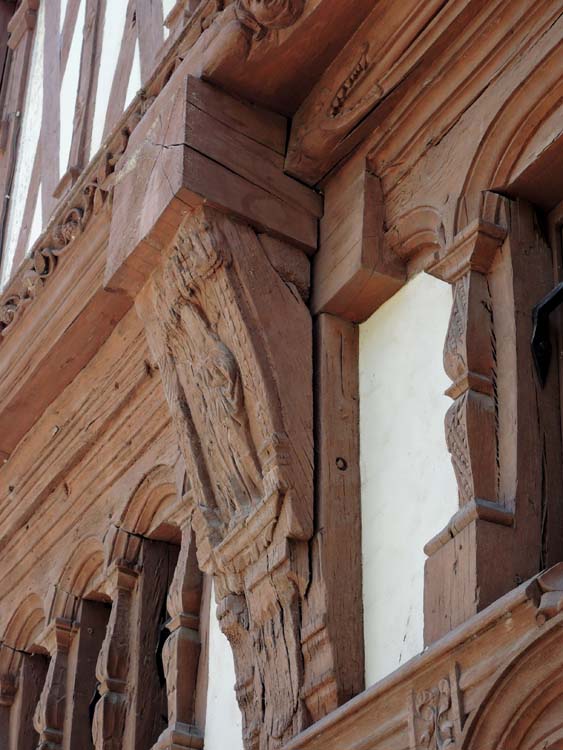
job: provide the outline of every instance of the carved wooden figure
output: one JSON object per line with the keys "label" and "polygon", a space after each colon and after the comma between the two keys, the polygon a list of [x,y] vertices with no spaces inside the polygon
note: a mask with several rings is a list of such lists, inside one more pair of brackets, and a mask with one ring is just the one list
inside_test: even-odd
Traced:
{"label": "carved wooden figure", "polygon": [[73,621],[63,618],[58,618],[49,625],[43,638],[43,642],[50,655],[50,662],[45,681],[34,717],[34,725],[39,737],[38,750],[57,750],[62,749],[66,704],[67,676],[68,653],[71,641],[75,633]]}
{"label": "carved wooden figure", "polygon": [[243,716],[245,747],[276,747],[308,723],[302,698],[301,605],[309,577],[307,541],[312,534],[312,495],[311,326],[309,314],[300,297],[284,284],[268,261],[254,231],[206,207],[183,221],[161,267],[143,293],[138,307],[147,329],[148,340],[159,365],[165,390],[192,485],[193,521],[201,570],[214,575],[219,621],[233,648],[237,678],[237,693]]}

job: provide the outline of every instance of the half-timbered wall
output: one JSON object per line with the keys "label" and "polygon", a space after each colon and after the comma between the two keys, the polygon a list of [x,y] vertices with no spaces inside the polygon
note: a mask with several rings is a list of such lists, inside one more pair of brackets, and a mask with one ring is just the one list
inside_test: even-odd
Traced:
{"label": "half-timbered wall", "polygon": [[14,175],[6,186],[8,194],[8,216],[2,248],[0,288],[5,286],[14,271],[48,222],[54,207],[98,149],[117,121],[154,69],[158,54],[170,32],[163,22],[176,3],[168,0],[27,0],[19,6],[30,14],[33,38],[33,49],[27,71],[25,102],[21,112],[5,112],[4,117],[17,117],[21,124],[14,137],[17,154]]}
{"label": "half-timbered wall", "polygon": [[450,385],[442,365],[442,353],[452,302],[450,285],[420,273],[360,326],[360,443],[362,486],[362,541],[366,684],[373,684],[423,649],[424,544],[444,526],[457,507],[457,487],[444,436],[443,417],[448,405],[444,390]]}

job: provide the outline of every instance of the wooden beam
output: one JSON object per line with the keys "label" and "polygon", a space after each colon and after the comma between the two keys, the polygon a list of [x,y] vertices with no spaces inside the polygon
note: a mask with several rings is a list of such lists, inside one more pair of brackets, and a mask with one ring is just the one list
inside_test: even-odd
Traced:
{"label": "wooden beam", "polygon": [[325,209],[320,231],[320,248],[314,260],[312,300],[313,313],[329,313],[354,322],[363,322],[382,304],[394,294],[406,281],[406,270],[401,261],[388,247],[384,232],[384,209],[381,185],[377,177],[366,170],[365,160],[361,156],[349,162],[326,183],[325,190]]}
{"label": "wooden beam", "polygon": [[[240,217],[260,230],[266,230],[312,254],[317,247],[317,223],[322,211],[320,195],[283,174],[282,156],[269,145],[280,143],[286,125],[285,120],[226,96],[200,80],[189,77],[173,90],[163,92],[163,99],[152,107],[132,134],[126,151],[117,169],[106,278],[108,288],[125,290],[133,296],[159,261],[162,250],[172,239],[183,218],[203,202]],[[212,115],[220,109],[219,120]]]}
{"label": "wooden beam", "polygon": [[359,416],[358,329],[356,325],[330,315],[318,316],[315,327],[315,448],[316,482],[315,538],[312,543],[312,581],[305,604],[302,642],[305,664],[305,684],[303,690],[308,709],[314,721],[319,720],[363,690],[364,686],[364,645],[362,583],[359,442]]}

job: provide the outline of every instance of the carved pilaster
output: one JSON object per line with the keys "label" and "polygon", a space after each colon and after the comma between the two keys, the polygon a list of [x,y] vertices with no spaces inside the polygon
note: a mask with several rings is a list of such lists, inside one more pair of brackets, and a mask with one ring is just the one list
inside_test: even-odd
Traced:
{"label": "carved pilaster", "polygon": [[43,643],[50,655],[50,661],[45,681],[34,716],[34,726],[39,736],[38,750],[57,750],[62,747],[64,724],[65,720],[68,654],[69,649],[75,630],[73,622],[65,618],[57,618],[48,627],[42,639]]}
{"label": "carved pilaster", "polygon": [[244,740],[247,748],[276,747],[304,727],[307,721],[302,698],[301,604],[309,579],[307,539],[312,535],[312,504],[311,323],[305,304],[278,278],[253,231],[205,207],[182,223],[162,265],[137,301],[160,372],[193,489],[193,520],[200,568],[214,576],[220,624],[233,646],[237,679],[237,695],[243,715]]}
{"label": "carved pilaster", "polygon": [[194,538],[189,524],[182,529],[182,543],[179,557],[167,599],[167,608],[170,618],[166,628],[171,632],[163,647],[163,662],[167,688],[168,718],[168,728],[163,732],[153,750],[173,750],[177,747],[203,748],[203,735],[195,725],[194,714],[198,665],[201,647],[199,629],[199,618],[201,599],[202,575],[198,567]]}
{"label": "carved pilaster", "polygon": [[[99,655],[96,667],[96,676],[99,683],[98,689],[100,696],[95,709],[92,731],[95,750],[121,750],[124,731],[127,705],[127,680],[129,663],[131,600],[132,591],[135,587],[138,573],[133,560],[120,557],[111,566],[108,573],[110,594],[112,599],[112,606],[104,640]],[[116,541],[121,545],[134,544],[141,541],[119,530]]]}
{"label": "carved pilaster", "polygon": [[512,523],[508,513],[497,503],[499,477],[497,359],[493,308],[487,274],[506,232],[501,228],[478,221],[470,226],[456,238],[456,242],[431,269],[431,273],[453,285],[453,302],[444,350],[444,369],[453,382],[446,393],[454,400],[445,417],[446,441],[457,480],[460,510],[447,528],[427,544],[426,553],[431,554],[472,520],[479,518],[507,524]]}

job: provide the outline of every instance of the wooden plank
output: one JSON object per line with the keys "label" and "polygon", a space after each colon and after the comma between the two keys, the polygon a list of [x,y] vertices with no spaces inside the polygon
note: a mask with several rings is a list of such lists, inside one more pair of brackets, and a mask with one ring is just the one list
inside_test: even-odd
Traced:
{"label": "wooden plank", "polygon": [[136,0],[129,0],[120,50],[113,77],[111,91],[108,102],[108,106],[104,123],[103,140],[107,137],[125,108],[125,100],[134,58],[135,46],[137,39],[137,25],[135,20]]}
{"label": "wooden plank", "polygon": [[257,107],[232,96],[198,78],[191,77],[188,88],[188,102],[202,110],[219,122],[258,142],[284,157],[286,145],[288,124],[287,119],[278,114],[262,108]]}
{"label": "wooden plank", "polygon": [[157,61],[157,56],[162,47],[164,41],[163,26],[163,15],[162,0],[136,0],[136,13],[140,55],[141,83],[146,82],[154,71]]}
{"label": "wooden plank", "polygon": [[178,548],[166,543],[143,539],[141,557],[142,572],[137,585],[133,610],[129,678],[129,691],[130,709],[127,715],[125,734],[125,744],[136,748],[151,748],[167,725],[166,685],[161,685],[159,673],[163,666],[158,662],[159,656],[160,628],[164,626],[166,597],[174,572],[178,555]]}
{"label": "wooden plank", "polygon": [[[315,326],[315,440],[316,487],[315,538],[312,544],[312,581],[306,601],[302,639],[304,643],[306,704],[315,722],[363,690],[364,684],[364,649],[361,548],[361,484],[359,460],[359,335],[357,325],[324,313],[318,317]],[[322,636],[323,628],[327,631],[328,638]]]}
{"label": "wooden plank", "polygon": [[[60,80],[63,80],[75,30],[81,2],[86,0],[68,0],[60,36],[59,49],[59,62]],[[82,29],[78,33],[82,34]],[[57,13],[57,19],[60,16]],[[59,1],[59,9],[60,7],[60,0]]]}
{"label": "wooden plank", "polygon": [[78,748],[82,750],[94,750],[90,722],[90,706],[97,687],[96,670],[96,663],[104,639],[111,606],[102,602],[83,600],[80,605],[79,620],[79,629],[72,642],[69,655],[69,664],[73,663],[73,670],[69,669],[70,677],[66,708],[63,750]]}
{"label": "wooden plank", "polygon": [[[52,212],[56,202],[54,194],[61,176],[59,172],[60,130],[60,92],[62,79],[61,66],[61,51],[59,47],[59,34],[60,0],[55,0],[46,8],[45,17],[45,27],[43,69],[43,104],[40,143],[41,150],[48,155],[41,169],[42,175],[42,226],[46,224]],[[69,14],[76,5],[76,13],[79,5],[75,4],[68,8]]]}
{"label": "wooden plank", "polygon": [[325,213],[321,222],[319,251],[314,258],[312,308],[314,313],[330,313],[354,322],[363,322],[382,304],[394,294],[406,282],[406,271],[402,263],[388,248],[384,235],[384,203],[379,179],[367,171],[364,159],[360,157],[349,162],[328,182],[325,189]]}
{"label": "wooden plank", "polygon": [[9,455],[23,436],[44,410],[95,354],[131,305],[131,301],[123,295],[107,293],[100,286],[104,265],[103,248],[105,233],[102,219],[88,236],[82,235],[77,241],[77,251],[60,260],[66,265],[65,272],[57,273],[52,281],[51,294],[44,298],[45,304],[30,310],[17,335],[2,340],[2,358],[0,362],[0,451]]}
{"label": "wooden plank", "polygon": [[106,4],[105,0],[86,0],[85,19],[80,68],[80,75],[74,117],[72,141],[69,156],[69,170],[76,174],[84,167],[88,160],[89,155],[92,124],[94,115],[95,101],[103,37],[103,33]]}
{"label": "wooden plank", "polygon": [[48,669],[49,660],[44,656],[39,654],[23,654],[19,678],[19,689],[14,708],[17,712],[17,719],[12,725],[15,729],[15,736],[10,739],[9,750],[36,750],[39,739],[33,725],[33,718]]}
{"label": "wooden plank", "polygon": [[209,672],[209,638],[210,618],[211,608],[216,606],[215,602],[212,598],[212,578],[208,575],[203,575],[202,590],[199,621],[200,645],[200,656],[197,675],[195,701],[195,724],[204,737],[205,734]]}

